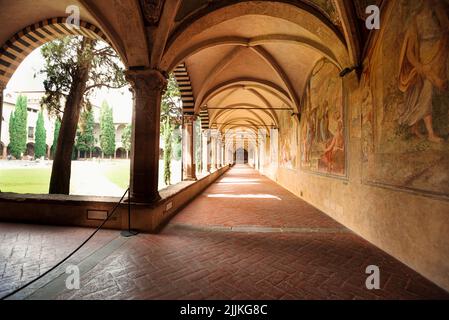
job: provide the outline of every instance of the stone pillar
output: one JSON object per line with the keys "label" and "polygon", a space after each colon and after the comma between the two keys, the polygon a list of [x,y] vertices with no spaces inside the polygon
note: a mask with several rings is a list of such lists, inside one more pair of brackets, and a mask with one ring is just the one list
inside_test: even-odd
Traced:
{"label": "stone pillar", "polygon": [[224,166],[223,165],[223,143],[221,138],[220,137],[219,144],[219,156],[220,154],[219,161],[220,167]]}
{"label": "stone pillar", "polygon": [[210,165],[210,143],[209,139],[210,135],[210,131],[205,129],[202,133],[202,158],[203,166],[202,164],[203,173],[210,173],[211,168]]}
{"label": "stone pillar", "polygon": [[254,148],[255,152],[255,169],[258,170],[259,170],[259,149],[257,145],[256,144]]}
{"label": "stone pillar", "polygon": [[[2,132],[3,114],[3,92],[6,86],[1,82],[0,83],[0,141],[2,141]],[[7,143],[5,142],[4,142],[5,144]]]}
{"label": "stone pillar", "polygon": [[211,170],[216,170],[217,168],[217,137],[216,132],[211,132]]}
{"label": "stone pillar", "polygon": [[195,115],[183,115],[183,132],[182,136],[183,158],[183,180],[192,181],[196,180],[196,170],[194,148],[194,127],[193,127],[195,119]]}
{"label": "stone pillar", "polygon": [[160,199],[158,188],[159,160],[160,118],[160,113],[162,93],[167,84],[166,78],[162,73],[157,70],[151,69],[144,69],[140,70],[131,70],[127,71],[126,76],[132,87],[134,98],[134,104],[132,122],[131,172],[130,173],[130,190],[132,201],[147,203],[156,201]]}
{"label": "stone pillar", "polygon": [[7,148],[6,143],[3,147],[2,154],[3,159],[6,159],[7,157]]}
{"label": "stone pillar", "polygon": [[216,167],[217,169],[220,168],[220,138],[218,133],[215,142],[216,153],[215,160]]}
{"label": "stone pillar", "polygon": [[220,169],[222,166],[223,168],[223,136],[220,134],[218,142],[219,157],[219,161],[218,161]]}

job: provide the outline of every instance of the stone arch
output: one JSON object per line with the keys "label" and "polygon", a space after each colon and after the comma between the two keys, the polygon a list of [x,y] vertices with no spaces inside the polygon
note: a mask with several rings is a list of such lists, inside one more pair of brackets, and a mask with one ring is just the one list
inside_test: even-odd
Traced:
{"label": "stone arch", "polygon": [[106,35],[97,27],[89,22],[81,21],[79,30],[75,28],[71,29],[65,23],[66,17],[56,17],[58,18],[47,19],[28,26],[18,32],[7,41],[0,49],[0,83],[6,84],[12,76],[22,61],[34,50],[40,46],[52,40],[66,36],[81,36],[104,41],[111,44]]}
{"label": "stone arch", "polygon": [[[309,6],[303,3],[298,3],[296,6],[291,3],[280,2],[266,2],[262,3],[249,1],[241,1],[241,2],[226,4],[221,7],[211,11],[199,12],[193,17],[180,24],[169,40],[167,47],[162,63],[162,67],[172,68],[186,58],[178,55],[181,52],[184,56],[188,56],[190,51],[198,49],[193,49],[189,51],[179,50],[181,44],[190,42],[188,40],[205,30],[223,22],[228,20],[247,15],[262,15],[292,22],[302,26],[310,33],[321,36],[322,43],[333,45],[336,52],[333,54],[340,63],[344,62],[348,62],[348,54],[343,34],[327,19]],[[313,42],[307,43],[303,41],[306,45],[311,45],[318,50],[323,50],[321,45],[313,45]],[[301,24],[304,19],[308,21],[307,25]],[[294,5],[296,10],[291,10]]]}
{"label": "stone arch", "polygon": [[194,114],[194,109],[195,101],[191,82],[189,74],[187,68],[183,62],[174,69],[173,73],[180,91],[182,104],[183,114]]}

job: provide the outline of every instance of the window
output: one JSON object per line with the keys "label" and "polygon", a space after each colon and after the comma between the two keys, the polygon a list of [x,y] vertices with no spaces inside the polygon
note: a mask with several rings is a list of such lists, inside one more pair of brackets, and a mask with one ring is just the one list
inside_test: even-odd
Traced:
{"label": "window", "polygon": [[28,138],[30,139],[34,139],[34,127],[28,127]]}

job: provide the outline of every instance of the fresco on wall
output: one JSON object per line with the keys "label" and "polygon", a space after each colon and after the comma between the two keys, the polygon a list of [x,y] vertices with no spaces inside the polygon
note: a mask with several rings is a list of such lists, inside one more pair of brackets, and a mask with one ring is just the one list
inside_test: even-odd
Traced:
{"label": "fresco on wall", "polygon": [[331,20],[333,24],[338,25],[340,25],[340,21],[339,16],[336,9],[335,4],[333,0],[305,0],[305,2],[315,7],[323,13]]}
{"label": "fresco on wall", "polygon": [[449,1],[437,0],[422,0],[418,1],[398,1],[390,3],[385,9],[383,27],[379,33],[373,49],[367,61],[362,80],[362,143],[363,177],[365,182],[382,184],[440,195],[449,196],[449,92],[448,84],[449,72]]}
{"label": "fresco on wall", "polygon": [[283,112],[279,118],[280,123],[279,138],[279,152],[280,166],[284,168],[291,169],[297,169],[297,157],[298,135],[298,126],[294,117],[293,118],[289,112]]}
{"label": "fresco on wall", "polygon": [[339,72],[335,65],[325,59],[317,63],[312,72],[312,75],[307,85],[306,94],[304,98],[303,110],[301,118],[301,168],[315,172],[333,175],[342,176],[346,176],[346,156],[345,113],[343,99],[343,94],[342,81],[339,76]]}

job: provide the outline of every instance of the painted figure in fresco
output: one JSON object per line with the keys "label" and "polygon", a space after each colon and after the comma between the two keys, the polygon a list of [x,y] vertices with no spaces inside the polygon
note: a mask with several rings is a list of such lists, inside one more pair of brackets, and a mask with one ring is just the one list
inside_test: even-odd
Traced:
{"label": "painted figure in fresco", "polygon": [[448,89],[448,82],[446,70],[449,48],[449,19],[447,15],[446,5],[437,0],[423,0],[420,4],[410,26],[407,29],[401,52],[400,59],[399,89],[405,93],[405,108],[399,116],[399,123],[410,126],[414,134],[421,137],[422,135],[418,128],[422,119],[427,131],[428,141],[441,142],[442,138],[435,133],[432,122],[432,100],[434,89],[444,91]]}
{"label": "painted figure in fresco", "polygon": [[340,118],[337,123],[337,131],[333,137],[327,145],[322,157],[322,161],[327,165],[327,171],[330,172],[334,171],[334,164],[336,156],[340,154],[344,154],[344,148],[345,142],[343,131],[343,123]]}
{"label": "painted figure in fresco", "polygon": [[329,102],[325,101],[324,106],[324,113],[320,121],[320,127],[321,141],[327,141],[329,137],[329,114],[328,103]]}
{"label": "painted figure in fresco", "polygon": [[315,116],[316,114],[317,113],[313,112],[309,115],[308,122],[307,140],[306,142],[308,147],[307,152],[307,162],[309,162],[309,164],[311,160],[312,150],[314,142],[316,129],[315,122]]}

